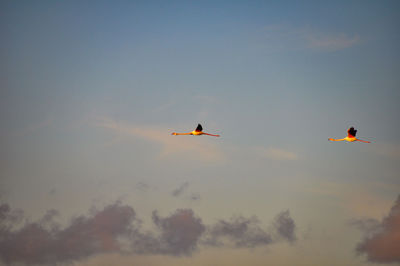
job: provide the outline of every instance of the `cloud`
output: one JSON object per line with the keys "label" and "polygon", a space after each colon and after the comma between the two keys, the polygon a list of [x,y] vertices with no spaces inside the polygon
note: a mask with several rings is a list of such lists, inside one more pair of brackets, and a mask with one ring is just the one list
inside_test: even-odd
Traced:
{"label": "cloud", "polygon": [[357,35],[349,36],[343,33],[333,34],[318,33],[310,31],[306,31],[304,34],[304,37],[307,41],[309,48],[325,50],[334,51],[338,50],[342,50],[353,46],[360,41],[360,37]]}
{"label": "cloud", "polygon": [[295,152],[287,151],[282,149],[276,148],[271,148],[257,147],[256,150],[260,155],[266,157],[270,159],[277,160],[297,160],[298,158],[297,154],[293,153]]}
{"label": "cloud", "polygon": [[0,232],[10,226],[10,224],[17,224],[22,221],[24,215],[22,210],[12,210],[8,204],[1,204],[0,207]]}
{"label": "cloud", "polygon": [[360,42],[360,37],[356,34],[348,34],[341,32],[328,32],[322,31],[309,27],[296,27],[284,25],[270,25],[272,26],[265,27],[263,31],[264,42],[269,48],[283,50],[281,49],[290,50],[304,50],[309,49],[323,51],[337,51],[352,47]]}
{"label": "cloud", "polygon": [[230,220],[220,220],[214,225],[209,228],[208,235],[209,235],[205,242],[206,244],[211,245],[220,246],[224,245],[223,239],[226,239],[232,243],[236,247],[254,247],[262,245],[267,245],[273,242],[271,235],[261,229],[259,225],[259,221],[257,217],[246,218],[241,216],[236,217],[231,217]]}
{"label": "cloud", "polygon": [[193,211],[190,209],[179,209],[169,216],[165,217],[160,217],[157,211],[153,211],[152,218],[153,222],[156,226],[158,235],[151,232],[143,232],[140,230],[136,230],[130,234],[129,238],[130,244],[130,249],[125,251],[125,253],[134,254],[152,254],[156,255],[189,256],[196,250],[199,240],[205,229],[201,219],[195,216]]}
{"label": "cloud", "polygon": [[366,218],[362,219],[355,219],[351,220],[349,224],[358,228],[358,229],[366,234],[372,234],[378,231],[380,227],[380,221],[376,220],[378,219],[369,218]]}
{"label": "cloud", "polygon": [[171,196],[177,197],[181,195],[184,191],[185,190],[188,188],[189,184],[188,182],[185,182],[177,188],[173,190],[171,194],[173,195]]}
{"label": "cloud", "polygon": [[185,159],[193,159],[205,161],[220,162],[225,161],[225,156],[219,147],[209,140],[195,136],[171,136],[172,130],[165,128],[155,128],[143,126],[138,126],[120,122],[117,122],[109,118],[101,118],[97,120],[96,125],[110,130],[119,135],[131,136],[137,138],[142,138],[148,141],[157,143],[162,146],[161,150],[159,154],[160,158],[166,158],[176,154],[190,154],[190,156],[184,156]]}
{"label": "cloud", "polygon": [[366,254],[368,261],[378,263],[400,263],[400,194],[395,203],[388,214],[380,223],[372,220],[367,220],[363,222],[358,221],[358,225],[362,225],[362,228],[366,234],[361,243],[359,243],[356,250],[360,254]]}
{"label": "cloud", "polygon": [[57,191],[56,188],[52,188],[48,193],[49,196],[53,196],[56,195]]}
{"label": "cloud", "polygon": [[133,255],[138,254],[180,256],[189,256],[201,246],[233,246],[239,248],[252,248],[272,244],[282,238],[292,243],[295,239],[294,230],[295,226],[288,211],[280,213],[274,220],[272,233],[263,230],[257,217],[246,218],[241,216],[233,217],[229,220],[222,219],[212,225],[204,225],[201,218],[196,216],[192,209],[178,209],[167,217],[160,216],[157,211],[153,211],[152,220],[155,226],[156,231],[146,231],[141,228],[142,222],[137,216],[133,208],[120,202],[116,202],[101,209],[92,208],[88,214],[75,217],[63,228],[53,220],[60,213],[55,210],[48,211],[42,218],[35,222],[26,221],[22,226],[15,226],[25,218],[21,211],[11,209],[8,204],[0,204],[0,260],[6,264],[49,265],[54,265],[58,263],[70,263],[96,255],[116,253]]}
{"label": "cloud", "polygon": [[193,201],[198,201],[202,198],[201,197],[198,193],[192,193],[189,197],[190,200]]}
{"label": "cloud", "polygon": [[160,252],[162,253],[176,255],[189,255],[196,249],[199,239],[205,230],[205,227],[200,218],[195,217],[193,211],[189,209],[178,209],[175,213],[168,217],[164,218],[160,217],[155,210],[152,217],[153,221],[161,231],[160,242]]}
{"label": "cloud", "polygon": [[[187,182],[185,182],[178,187],[179,188],[174,189],[171,193],[171,195],[175,197],[179,197],[182,196],[187,189],[189,185],[189,183]],[[198,201],[202,198],[201,197],[198,193],[191,193],[191,194],[184,197],[185,199],[194,202],[194,201]]]}
{"label": "cloud", "polygon": [[260,227],[260,220],[255,216],[248,218],[241,216],[232,217],[228,220],[219,220],[216,224],[209,227],[208,229],[207,236],[204,242],[206,245],[219,246],[226,245],[230,243],[239,248],[247,247],[248,248],[253,248],[261,246],[265,246],[276,242],[282,238],[290,242],[294,242],[296,240],[295,231],[295,222],[290,216],[289,211],[284,211],[277,215],[272,226],[272,231],[268,232]]}
{"label": "cloud", "polygon": [[296,228],[294,220],[290,217],[290,214],[288,210],[284,211],[277,215],[275,219],[274,225],[279,235],[283,238],[287,240],[292,243],[296,241],[297,237],[296,239],[295,230]]}
{"label": "cloud", "polygon": [[147,183],[143,182],[138,182],[135,187],[137,189],[144,192],[148,191],[150,188],[150,187]]}
{"label": "cloud", "polygon": [[65,262],[87,257],[94,254],[119,251],[121,248],[118,238],[125,236],[130,234],[134,227],[133,223],[136,219],[135,213],[131,207],[117,203],[108,206],[100,211],[94,211],[89,217],[81,216],[74,218],[69,226],[61,230],[57,224],[53,221],[53,217],[58,213],[53,210],[48,212],[42,219],[37,222],[27,222],[20,229],[12,230],[12,227],[3,227],[3,221],[9,219],[13,214],[9,207],[3,208],[1,223],[0,238],[0,258],[7,264],[18,262],[29,264],[53,264],[57,262]]}
{"label": "cloud", "polygon": [[0,205],[0,260],[7,264],[19,263],[53,265],[60,262],[71,262],[86,258],[93,255],[109,253],[134,254],[158,254],[179,256],[184,255],[189,255],[197,248],[197,243],[205,228],[200,218],[196,217],[191,209],[179,209],[169,217],[160,217],[157,212],[153,212],[153,221],[158,230],[158,234],[143,231],[140,227],[141,223],[132,207],[118,202],[107,206],[100,210],[92,209],[88,216],[80,216],[73,218],[69,225],[62,229],[53,220],[59,213],[54,210],[48,211],[38,222],[27,222],[19,229],[13,228],[13,224],[21,220],[23,215],[20,211],[11,209],[7,204]]}

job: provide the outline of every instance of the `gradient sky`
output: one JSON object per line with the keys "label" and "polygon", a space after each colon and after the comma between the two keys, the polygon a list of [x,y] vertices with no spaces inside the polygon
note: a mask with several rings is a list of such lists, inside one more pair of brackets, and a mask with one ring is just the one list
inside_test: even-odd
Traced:
{"label": "gradient sky", "polygon": [[[400,25],[398,1],[217,1],[0,1],[0,201],[0,264],[121,265],[382,265],[400,262],[400,143],[398,137],[400,130]],[[328,137],[343,138],[349,126],[354,126],[360,139],[370,140],[372,144],[329,142]],[[205,132],[220,134],[220,138],[201,136],[170,136],[171,132],[188,132],[196,127],[201,122]],[[77,248],[67,248],[75,240]]]}

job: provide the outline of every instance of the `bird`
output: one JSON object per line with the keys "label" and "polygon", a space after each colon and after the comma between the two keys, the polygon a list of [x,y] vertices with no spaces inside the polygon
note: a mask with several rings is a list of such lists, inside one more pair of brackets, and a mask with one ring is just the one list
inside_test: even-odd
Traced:
{"label": "bird", "polygon": [[190,132],[186,133],[178,133],[174,132],[170,135],[197,135],[195,136],[201,135],[205,135],[217,137],[220,137],[220,135],[218,135],[206,133],[202,131],[203,129],[201,125],[199,123],[197,127],[195,130],[194,130]]}
{"label": "bird", "polygon": [[366,143],[372,143],[369,141],[361,140],[356,138],[357,129],[356,131],[354,128],[355,127],[351,127],[347,130],[348,133],[347,137],[346,137],[342,139],[336,139],[330,138],[327,140],[334,141],[346,141],[351,142],[358,141]]}

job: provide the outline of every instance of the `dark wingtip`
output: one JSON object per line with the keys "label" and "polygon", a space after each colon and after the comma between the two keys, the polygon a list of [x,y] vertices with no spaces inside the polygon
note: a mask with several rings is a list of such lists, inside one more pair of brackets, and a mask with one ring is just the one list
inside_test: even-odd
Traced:
{"label": "dark wingtip", "polygon": [[195,131],[202,131],[202,127],[200,123],[199,123]]}
{"label": "dark wingtip", "polygon": [[354,129],[354,127],[350,127],[348,130],[348,134],[355,137],[356,135],[357,130]]}

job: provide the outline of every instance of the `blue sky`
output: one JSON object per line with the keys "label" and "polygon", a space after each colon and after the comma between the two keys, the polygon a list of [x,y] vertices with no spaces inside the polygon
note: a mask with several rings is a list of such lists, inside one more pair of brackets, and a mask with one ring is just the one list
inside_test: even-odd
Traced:
{"label": "blue sky", "polygon": [[[232,261],[255,265],[292,265],[295,261],[308,265],[363,265],[367,263],[399,262],[399,252],[389,253],[387,258],[372,256],[382,251],[373,244],[380,237],[370,225],[381,228],[397,219],[396,207],[400,188],[399,174],[400,144],[397,138],[399,130],[399,32],[398,3],[394,1],[343,1],[328,3],[313,1],[70,1],[15,2],[2,0],[0,10],[0,80],[1,164],[0,195],[3,206],[9,206],[8,216],[22,209],[20,221],[9,233],[14,237],[22,237],[26,228],[33,224],[46,228],[43,222],[60,224],[59,231],[50,237],[61,236],[77,227],[72,218],[84,214],[89,225],[113,213],[131,215],[130,207],[142,221],[142,234],[132,235],[131,230],[136,217],[118,235],[136,243],[125,257],[120,254],[127,248],[103,227],[93,237],[110,236],[102,248],[84,254],[66,255],[62,251],[46,250],[28,255],[23,252],[10,259],[2,248],[10,243],[0,243],[0,258],[3,263],[17,262],[46,264],[45,254],[58,254],[54,262],[78,265],[96,265],[100,263],[168,265],[184,264],[197,265],[231,265]],[[371,140],[372,144],[328,142],[328,137],[343,138],[351,125],[358,129],[358,138]],[[221,138],[186,136],[170,136],[171,132],[187,132],[194,129],[201,122],[205,132],[220,134]],[[173,247],[165,245],[180,228],[186,228],[185,235],[193,236]],[[246,243],[238,247],[238,231],[229,231],[221,225],[239,226],[242,221],[250,227],[239,237]],[[138,238],[152,242],[151,249],[139,250]],[[54,209],[59,214],[45,220],[46,211]],[[395,226],[386,239],[398,234],[399,226]],[[24,250],[17,242],[12,248]]]}

